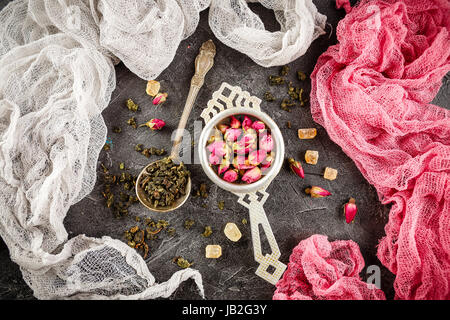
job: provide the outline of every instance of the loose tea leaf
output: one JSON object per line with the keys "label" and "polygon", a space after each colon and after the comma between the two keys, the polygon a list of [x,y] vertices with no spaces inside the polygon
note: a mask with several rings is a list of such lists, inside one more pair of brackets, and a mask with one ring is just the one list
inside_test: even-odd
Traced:
{"label": "loose tea leaf", "polygon": [[241,222],[242,222],[242,224],[246,225],[248,223],[247,219],[243,218]]}
{"label": "loose tea leaf", "polygon": [[224,210],[225,205],[224,201],[219,201],[218,203],[218,207],[220,210]]}
{"label": "loose tea leaf", "polygon": [[129,110],[134,112],[138,111],[139,107],[138,106],[132,99],[128,99],[126,102],[126,105]]}
{"label": "loose tea leaf", "polygon": [[269,102],[275,101],[275,97],[269,92],[265,92],[264,95],[264,100],[268,101]]}
{"label": "loose tea leaf", "polygon": [[280,75],[283,76],[289,75],[288,74],[290,70],[290,67],[286,65],[287,66],[283,66],[280,71]]}
{"label": "loose tea leaf", "polygon": [[299,70],[298,72],[297,70],[297,76],[300,81],[302,81],[306,80],[307,77],[305,73]]}
{"label": "loose tea leaf", "polygon": [[135,117],[130,118],[128,121],[127,119],[127,124],[131,126],[135,129],[137,128],[137,125]]}
{"label": "loose tea leaf", "polygon": [[291,111],[290,107],[293,107],[297,104],[291,100],[286,98],[284,99],[283,99],[280,105],[280,108],[285,111],[291,112]]}
{"label": "loose tea leaf", "polygon": [[193,263],[192,263],[185,259],[179,256],[180,257],[175,257],[172,261],[177,264],[180,268],[186,268],[190,267]]}
{"label": "loose tea leaf", "polygon": [[212,228],[210,226],[206,226],[204,232],[203,231],[202,236],[207,237],[209,237],[212,233]]}
{"label": "loose tea leaf", "polygon": [[152,164],[143,172],[139,185],[145,193],[147,200],[154,208],[171,206],[178,199],[186,194],[186,188],[190,173],[185,167],[182,162],[178,165],[173,162],[170,158],[165,158]]}
{"label": "loose tea leaf", "polygon": [[119,127],[116,126],[112,127],[113,132],[117,133],[121,133],[122,131],[123,130]]}
{"label": "loose tea leaf", "polygon": [[285,83],[285,81],[283,77],[279,76],[270,75],[269,78],[269,84],[272,85],[281,85]]}
{"label": "loose tea leaf", "polygon": [[184,228],[189,230],[195,223],[195,221],[191,219],[187,219],[184,223]]}

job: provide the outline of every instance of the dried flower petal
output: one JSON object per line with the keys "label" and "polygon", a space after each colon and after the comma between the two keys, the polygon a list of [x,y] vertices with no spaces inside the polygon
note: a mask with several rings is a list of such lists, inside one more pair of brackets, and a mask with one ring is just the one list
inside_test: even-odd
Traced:
{"label": "dried flower petal", "polygon": [[153,97],[157,95],[160,89],[160,84],[158,81],[154,80],[151,80],[147,82],[146,93],[151,96]]}
{"label": "dried flower petal", "polygon": [[224,134],[225,134],[226,130],[231,127],[225,124],[218,124],[217,127],[218,131],[219,129],[221,133]]}
{"label": "dried flower petal", "polygon": [[348,204],[347,202],[344,206],[344,212],[347,224],[353,221],[357,213],[357,207],[355,203],[355,199],[354,198],[350,198]]}
{"label": "dried flower petal", "polygon": [[250,153],[248,157],[248,161],[250,165],[256,166],[258,165],[266,159],[267,152],[264,150],[257,150],[250,152]]}
{"label": "dried flower petal", "polygon": [[237,140],[240,136],[242,133],[242,129],[228,128],[230,129],[226,129],[224,136],[225,140],[228,141],[233,142]]}
{"label": "dried flower petal", "polygon": [[304,178],[304,171],[302,167],[300,162],[293,159],[294,158],[289,158],[288,160],[291,170],[297,175],[302,178]]}
{"label": "dried flower petal", "polygon": [[305,189],[305,193],[309,194],[314,198],[320,198],[325,197],[330,195],[332,194],[328,191],[320,187],[317,186],[313,186],[310,188]]}
{"label": "dried flower petal", "polygon": [[260,138],[259,144],[259,148],[266,151],[266,152],[270,152],[273,148],[274,147],[274,143],[273,139],[271,135],[267,133],[267,134],[262,135]]}
{"label": "dried flower petal", "polygon": [[228,152],[228,147],[226,143],[224,141],[220,140],[219,141],[215,141],[207,146],[207,149],[213,154],[219,157],[221,157],[225,156]]}
{"label": "dried flower petal", "polygon": [[153,105],[159,105],[165,102],[168,95],[167,93],[158,93],[153,100]]}
{"label": "dried flower petal", "polygon": [[254,182],[260,179],[262,175],[261,171],[259,167],[255,167],[252,169],[250,169],[245,172],[241,179],[242,179],[242,181],[246,182],[249,184]]}
{"label": "dried flower petal", "polygon": [[252,121],[248,116],[244,116],[244,119],[242,123],[242,128],[246,131],[250,128],[252,127]]}
{"label": "dried flower petal", "polygon": [[221,162],[221,158],[219,156],[214,154],[215,153],[211,153],[209,156],[209,163],[212,165],[219,165]]}
{"label": "dried flower petal", "polygon": [[231,121],[230,119],[230,124],[231,128],[240,128],[241,124],[240,121],[233,116],[230,117]]}
{"label": "dried flower petal", "polygon": [[224,180],[231,183],[232,182],[236,181],[238,178],[238,174],[237,170],[233,169],[229,169],[231,170],[226,171],[223,177]]}
{"label": "dried flower petal", "polygon": [[152,130],[157,130],[161,129],[165,126],[165,122],[163,120],[154,118],[143,124],[138,127],[146,126],[150,128]]}
{"label": "dried flower petal", "polygon": [[260,121],[255,121],[254,123],[253,121],[252,128],[255,130],[259,132],[260,132],[266,129],[264,122]]}
{"label": "dried flower petal", "polygon": [[224,158],[221,162],[218,168],[218,174],[220,175],[228,170],[230,166],[230,161],[228,159]]}

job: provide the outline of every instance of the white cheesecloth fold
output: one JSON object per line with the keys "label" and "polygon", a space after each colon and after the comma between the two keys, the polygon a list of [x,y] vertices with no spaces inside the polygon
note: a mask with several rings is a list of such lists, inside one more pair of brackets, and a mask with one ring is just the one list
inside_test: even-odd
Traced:
{"label": "white cheesecloth fold", "polygon": [[219,40],[252,58],[257,63],[263,66],[283,65],[303,55],[314,39],[324,32],[326,17],[320,14],[310,0],[257,1],[274,11],[282,30],[273,33],[266,31],[259,17],[249,9],[246,2],[241,0],[16,0],[7,5],[0,14],[0,234],[8,247],[12,260],[19,265],[25,280],[38,299],[147,299],[170,296],[183,280],[194,278],[202,297],[204,294],[200,272],[192,269],[179,270],[166,282],[157,285],[141,255],[121,241],[109,237],[95,238],[79,235],[69,240],[63,221],[70,207],[91,192],[95,184],[98,155],[105,142],[107,130],[101,113],[108,105],[115,83],[114,64],[121,60],[133,73],[146,80],[155,79],[172,61],[179,43],[194,32],[199,22],[199,12],[210,7],[209,18],[211,29]]}

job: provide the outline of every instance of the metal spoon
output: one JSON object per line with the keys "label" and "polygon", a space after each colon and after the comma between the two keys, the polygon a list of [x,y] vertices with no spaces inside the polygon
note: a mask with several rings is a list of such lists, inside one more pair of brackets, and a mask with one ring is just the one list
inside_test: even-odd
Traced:
{"label": "metal spoon", "polygon": [[[171,153],[169,157],[175,162],[177,162],[179,153],[179,147],[182,140],[184,130],[197,95],[204,82],[204,78],[206,74],[212,67],[214,63],[214,57],[216,52],[216,48],[212,40],[209,40],[203,43],[195,60],[195,73],[191,80],[191,84],[184,108],[176,133],[173,143]],[[172,205],[164,207],[154,207],[148,200],[144,191],[140,186],[141,179],[146,173],[147,168],[153,164],[163,160],[158,160],[149,164],[142,170],[137,179],[136,184],[136,193],[139,200],[144,206],[150,210],[157,212],[168,212],[176,209],[180,207],[185,203],[189,196],[191,191],[191,179],[188,178],[184,195],[176,200]]]}

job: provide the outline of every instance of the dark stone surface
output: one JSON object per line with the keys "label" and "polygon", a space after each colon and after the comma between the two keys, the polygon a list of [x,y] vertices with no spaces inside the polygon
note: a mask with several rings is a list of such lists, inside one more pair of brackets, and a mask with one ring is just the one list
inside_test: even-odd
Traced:
{"label": "dark stone surface", "polygon": [[[389,209],[379,203],[375,189],[367,183],[354,164],[312,119],[308,107],[295,107],[291,113],[280,110],[279,102],[262,102],[262,109],[273,118],[282,131],[286,146],[286,155],[302,159],[306,149],[319,150],[319,163],[315,166],[304,164],[306,175],[304,181],[292,174],[286,165],[268,188],[270,196],[265,205],[265,210],[282,253],[281,261],[287,263],[292,249],[302,240],[314,234],[326,234],[330,240],[350,239],[358,243],[367,265],[379,265],[382,271],[382,288],[389,299],[393,297],[393,275],[376,259],[376,246],[383,235]],[[254,274],[257,266],[254,260],[249,225],[242,225],[241,220],[248,217],[247,209],[236,203],[237,197],[213,185],[203,172],[199,164],[190,165],[194,190],[202,181],[208,185],[209,197],[205,199],[191,197],[183,207],[171,213],[159,214],[150,212],[138,203],[131,208],[129,217],[115,219],[110,210],[105,208],[101,193],[102,185],[99,180],[90,195],[70,208],[64,223],[71,237],[81,234],[97,237],[106,235],[123,240],[123,231],[136,224],[135,217],[169,220],[178,232],[174,237],[163,237],[151,244],[151,254],[146,261],[150,270],[159,282],[166,281],[179,268],[170,260],[178,255],[195,262],[194,266],[202,275],[207,299],[271,299],[274,287]],[[214,66],[208,74],[204,86],[198,96],[188,124],[189,132],[194,133],[193,122],[200,119],[200,112],[223,81],[236,85],[260,98],[269,89],[278,99],[285,95],[286,87],[270,87],[267,83],[268,74],[278,74],[279,67],[265,68],[259,66],[246,56],[224,45],[215,38],[208,26],[207,11],[201,13],[201,22],[195,34],[181,43],[173,62],[159,77],[163,90],[169,93],[168,101],[162,106],[154,107],[145,92],[146,82],[134,75],[121,63],[116,67],[117,85],[109,106],[103,113],[113,145],[110,152],[102,151],[99,161],[115,168],[123,161],[131,173],[137,175],[150,160],[134,151],[134,145],[141,143],[147,146],[170,148],[171,131],[177,127],[189,88],[195,58],[201,43],[211,38],[218,48]],[[344,11],[335,9],[333,1],[314,1],[319,11],[328,17],[327,33],[315,41],[305,55],[290,64],[291,70],[289,77],[296,85],[295,70],[311,73],[319,55],[336,42],[335,32],[337,23],[344,15]],[[23,281],[18,266],[9,260],[7,248],[2,241],[0,248],[0,299],[32,299],[32,292]],[[152,118],[162,118],[167,124],[163,131],[153,132],[145,128],[133,129],[125,121],[134,115],[140,124]],[[341,209],[351,195],[357,199],[359,212],[353,224],[346,224]],[[194,281],[186,281],[170,299],[200,299]],[[231,243],[222,232],[224,225],[231,221],[236,222],[244,236],[238,243]],[[311,184],[320,185],[332,192],[333,196],[323,199],[312,199],[302,191]],[[257,5],[251,5],[271,31],[278,29],[273,13]],[[204,251],[207,244],[221,244],[224,255],[219,260],[204,259]],[[297,128],[318,127],[318,136],[309,142],[297,139]],[[442,106],[448,105],[450,90],[448,76],[435,102]],[[336,181],[322,179],[322,172],[326,165],[340,170]],[[128,97],[140,105],[142,112],[134,114],[123,106]],[[188,218],[193,218],[197,224],[190,230],[183,229],[183,223]],[[214,230],[211,237],[205,238],[200,235],[207,224]],[[123,133],[117,134],[111,131],[112,126],[120,126]],[[217,204],[223,199],[226,208],[220,211]],[[310,81],[302,85],[309,95]],[[292,129],[286,127],[286,121],[291,121]],[[361,277],[366,277],[364,268]]]}

